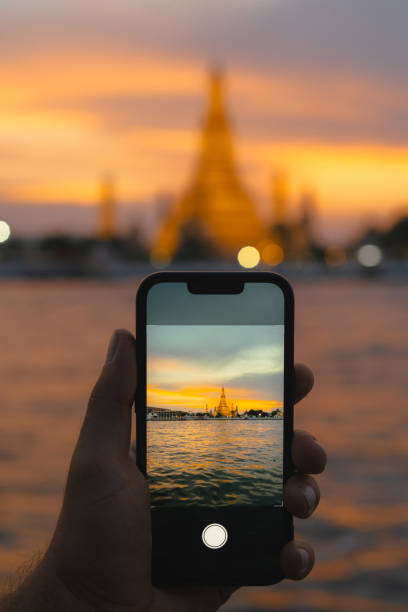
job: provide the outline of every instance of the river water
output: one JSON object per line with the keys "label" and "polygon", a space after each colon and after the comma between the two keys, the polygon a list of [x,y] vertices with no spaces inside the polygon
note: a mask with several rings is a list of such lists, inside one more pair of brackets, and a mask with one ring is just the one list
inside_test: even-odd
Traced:
{"label": "river water", "polygon": [[242,506],[255,505],[281,506],[282,502],[282,486],[283,468],[282,455],[283,433],[283,421],[261,420],[228,420],[210,419],[197,421],[153,421],[147,423],[148,459],[147,467],[153,506],[167,506],[193,505],[214,507],[236,505]]}
{"label": "river water", "polygon": [[[296,283],[296,359],[310,364],[316,374],[316,388],[296,409],[295,426],[310,430],[327,447],[329,458],[327,472],[319,478],[323,497],[315,517],[306,521],[296,520],[297,537],[310,539],[316,550],[316,567],[306,582],[286,583],[270,588],[241,589],[224,608],[229,611],[271,610],[294,611],[400,612],[407,609],[408,541],[408,449],[407,436],[408,414],[408,284],[380,281],[314,280]],[[102,364],[110,332],[114,327],[134,328],[134,297],[136,282],[2,281],[0,285],[1,349],[0,360],[0,574],[13,570],[35,551],[45,546],[52,532],[62,497],[65,475],[91,387]]]}

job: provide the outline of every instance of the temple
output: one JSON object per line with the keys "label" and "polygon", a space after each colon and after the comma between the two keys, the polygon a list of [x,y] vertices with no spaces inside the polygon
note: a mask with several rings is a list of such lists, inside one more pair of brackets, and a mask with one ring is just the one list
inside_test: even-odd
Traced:
{"label": "temple", "polygon": [[221,73],[217,71],[210,75],[210,98],[207,112],[203,123],[200,152],[196,168],[189,185],[184,193],[171,209],[158,234],[152,253],[152,258],[158,261],[170,261],[183,246],[183,239],[194,240],[220,256],[235,257],[243,246],[256,245],[266,237],[266,231],[257,214],[255,205],[241,183],[236,168],[230,127],[223,99],[223,82]]}
{"label": "temple", "polygon": [[114,184],[112,176],[108,174],[104,174],[101,179],[100,192],[100,216],[99,237],[103,240],[110,240],[116,235],[115,218],[115,207]]}
{"label": "temple", "polygon": [[214,411],[214,417],[220,417],[225,418],[238,417],[238,405],[234,409],[234,405],[228,406],[224,389],[223,386],[221,393],[220,400],[218,406]]}

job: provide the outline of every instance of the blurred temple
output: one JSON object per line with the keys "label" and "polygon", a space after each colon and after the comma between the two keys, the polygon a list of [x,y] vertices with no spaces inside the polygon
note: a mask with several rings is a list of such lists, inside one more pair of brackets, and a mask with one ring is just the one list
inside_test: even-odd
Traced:
{"label": "blurred temple", "polygon": [[100,190],[100,215],[99,238],[103,240],[112,240],[116,235],[115,210],[115,205],[114,182],[113,177],[109,174],[104,174],[101,179]]}
{"label": "blurred temple", "polygon": [[[309,190],[303,191],[298,201],[298,215],[296,219],[289,221],[287,212],[288,204],[287,177],[281,170],[273,174],[272,187],[272,222],[270,230],[274,245],[280,247],[286,259],[302,261],[306,261],[321,258],[322,249],[313,236],[313,226],[317,208],[315,195]],[[266,249],[265,263],[277,263],[268,259],[268,249],[272,252],[270,246]]]}
{"label": "blurred temple", "polygon": [[272,218],[273,224],[276,226],[281,226],[285,223],[287,216],[288,190],[287,185],[287,177],[285,172],[281,169],[277,169],[272,173],[271,190],[271,197],[273,205]]}
{"label": "blurred temple", "polygon": [[294,222],[288,222],[288,201],[286,173],[282,170],[277,170],[273,173],[271,195],[273,210],[271,224],[262,222],[258,215],[256,206],[241,183],[236,167],[230,126],[223,99],[223,80],[220,72],[212,72],[210,76],[210,93],[208,109],[202,127],[200,154],[191,181],[181,198],[170,207],[160,227],[152,249],[152,260],[158,263],[167,263],[173,259],[187,260],[216,258],[235,259],[241,247],[250,246],[258,249],[264,263],[277,266],[284,258],[295,259],[314,259],[316,252],[311,233],[311,224],[313,208],[313,197],[307,193],[300,203],[302,213],[301,218]]}
{"label": "blurred temple", "polygon": [[210,97],[208,110],[203,124],[200,154],[195,172],[189,185],[181,199],[175,203],[160,229],[152,251],[152,259],[159,261],[168,261],[174,258],[205,258],[212,254],[227,258],[235,257],[241,247],[256,244],[266,237],[266,231],[257,214],[256,207],[240,181],[236,170],[230,126],[224,106],[223,97],[222,76],[220,72],[213,72],[210,77]]}

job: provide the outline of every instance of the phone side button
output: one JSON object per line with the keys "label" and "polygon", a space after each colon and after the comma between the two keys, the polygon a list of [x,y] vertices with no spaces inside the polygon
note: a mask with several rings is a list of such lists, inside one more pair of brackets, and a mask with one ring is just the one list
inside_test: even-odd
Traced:
{"label": "phone side button", "polygon": [[214,549],[218,549],[224,546],[228,539],[228,533],[225,527],[218,523],[211,523],[204,528],[202,534],[202,539],[204,544],[209,548]]}

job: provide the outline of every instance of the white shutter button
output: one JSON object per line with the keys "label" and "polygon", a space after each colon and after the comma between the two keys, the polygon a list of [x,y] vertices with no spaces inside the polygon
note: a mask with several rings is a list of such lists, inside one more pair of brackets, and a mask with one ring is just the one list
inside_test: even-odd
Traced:
{"label": "white shutter button", "polygon": [[228,533],[226,529],[223,525],[216,523],[212,523],[205,527],[202,533],[202,539],[205,545],[209,548],[213,549],[217,549],[223,547],[227,541],[228,537]]}

